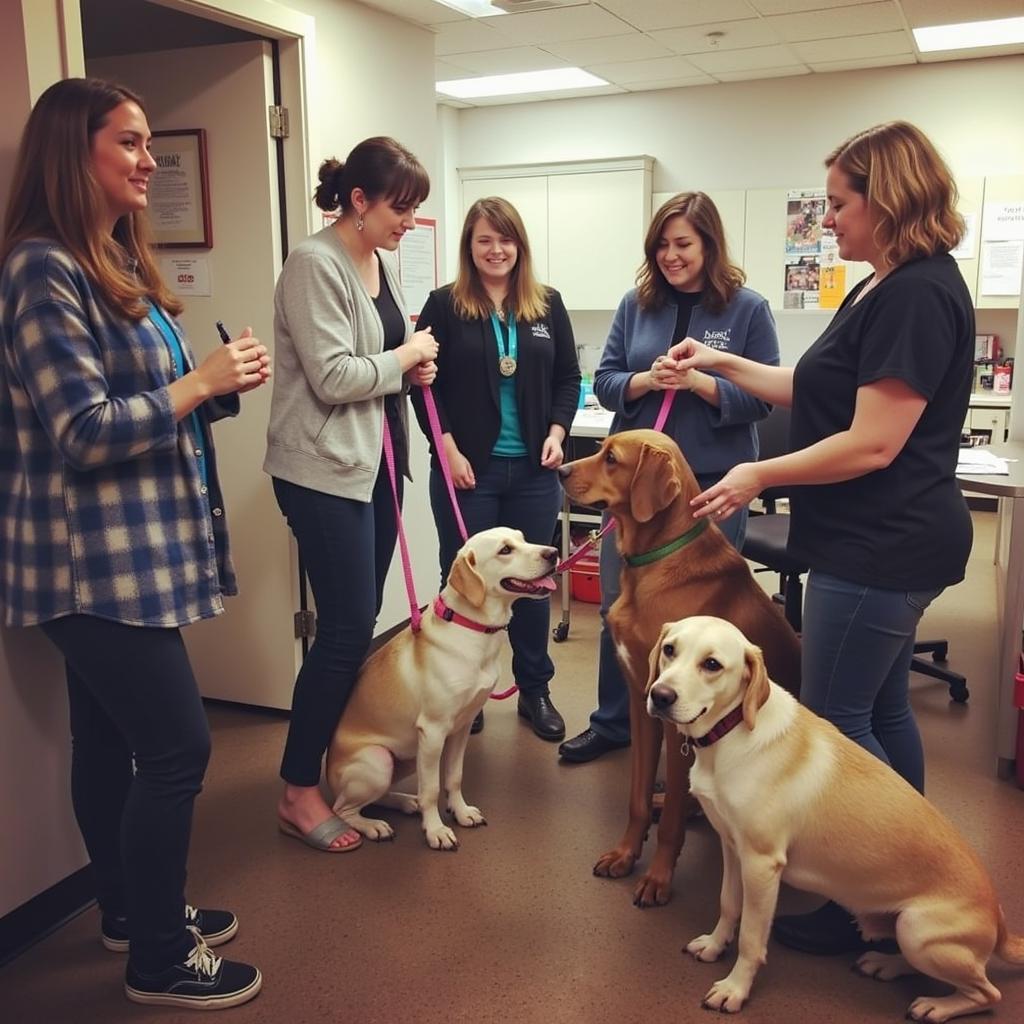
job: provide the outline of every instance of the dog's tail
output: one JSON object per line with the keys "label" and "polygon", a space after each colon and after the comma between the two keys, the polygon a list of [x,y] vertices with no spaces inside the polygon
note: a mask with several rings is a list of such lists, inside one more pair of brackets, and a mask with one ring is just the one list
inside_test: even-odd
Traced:
{"label": "dog's tail", "polygon": [[1024,936],[1012,934],[1008,930],[1002,908],[1000,908],[996,948],[995,952],[1005,962],[1016,965],[1024,965]]}

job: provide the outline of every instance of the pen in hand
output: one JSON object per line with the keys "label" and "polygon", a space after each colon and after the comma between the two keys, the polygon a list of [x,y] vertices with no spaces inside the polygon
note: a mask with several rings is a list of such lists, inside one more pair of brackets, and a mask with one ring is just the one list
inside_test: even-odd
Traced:
{"label": "pen in hand", "polygon": [[216,328],[221,341],[226,344],[232,340],[223,322],[219,320],[216,323]]}

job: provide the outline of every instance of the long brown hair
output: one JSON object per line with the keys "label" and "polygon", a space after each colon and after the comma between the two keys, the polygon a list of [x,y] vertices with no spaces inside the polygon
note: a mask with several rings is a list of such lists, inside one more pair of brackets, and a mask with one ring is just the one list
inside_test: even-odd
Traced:
{"label": "long brown hair", "polygon": [[510,276],[509,290],[504,309],[520,321],[538,320],[547,313],[549,305],[547,289],[536,281],[529,242],[520,214],[511,203],[500,197],[487,197],[474,202],[467,213],[460,238],[458,271],[452,289],[453,306],[457,315],[466,319],[487,319],[493,307],[472,258],[472,236],[477,221],[483,218],[500,234],[512,239],[517,247],[517,259]]}
{"label": "long brown hair", "polygon": [[106,230],[105,206],[101,190],[92,173],[92,137],[106,124],[110,112],[123,103],[132,102],[143,108],[139,97],[126,88],[93,78],[69,78],[53,84],[38,98],[24,129],[17,154],[0,247],[0,264],[18,243],[31,238],[51,238],[65,246],[110,307],[131,320],[141,319],[147,313],[149,299],[176,316],[184,307],[163,282],[151,252],[149,226],[145,214],[133,212],[118,218],[112,235]]}
{"label": "long brown hair", "polygon": [[958,191],[950,170],[929,139],[915,126],[903,120],[878,125],[861,132],[842,143],[825,160],[825,167],[837,166],[847,177],[853,190],[865,196],[876,216],[874,239],[883,260],[888,266],[897,266],[911,259],[935,255],[956,248],[966,230],[963,219],[956,209]]}
{"label": "long brown hair", "polygon": [[328,212],[339,210],[343,213],[350,209],[352,189],[360,188],[371,203],[384,198],[400,209],[418,206],[428,197],[430,188],[429,176],[416,157],[398,142],[388,137],[374,137],[362,141],[351,151],[344,162],[331,157],[321,164],[318,174],[319,183],[314,194],[314,201],[321,210]]}
{"label": "long brown hair", "polygon": [[673,217],[683,215],[697,232],[703,244],[704,280],[701,303],[710,311],[716,313],[723,311],[746,279],[744,271],[731,262],[721,218],[716,206],[707,194],[698,191],[679,193],[665,202],[654,215],[647,232],[644,244],[645,259],[636,275],[637,301],[642,309],[651,310],[665,305],[672,297],[674,290],[664,277],[657,264],[657,252],[666,223]]}

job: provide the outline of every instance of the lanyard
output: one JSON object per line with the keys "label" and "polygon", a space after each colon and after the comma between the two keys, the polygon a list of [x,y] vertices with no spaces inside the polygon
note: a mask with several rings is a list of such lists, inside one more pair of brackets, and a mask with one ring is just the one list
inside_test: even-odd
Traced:
{"label": "lanyard", "polygon": [[514,315],[509,314],[508,323],[508,344],[506,349],[504,343],[500,322],[496,312],[492,311],[491,316],[492,327],[496,338],[499,361],[499,371],[503,377],[510,377],[515,374],[517,367],[517,329]]}

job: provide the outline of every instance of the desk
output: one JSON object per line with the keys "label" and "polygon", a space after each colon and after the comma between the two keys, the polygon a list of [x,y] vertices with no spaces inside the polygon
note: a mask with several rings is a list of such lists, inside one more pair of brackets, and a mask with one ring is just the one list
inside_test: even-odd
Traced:
{"label": "desk", "polygon": [[[608,435],[614,413],[598,407],[581,409],[576,412],[569,434],[570,438],[582,438],[601,439]],[[563,501],[560,515],[561,525],[561,553],[563,561],[568,557],[570,550],[571,523],[575,521],[591,526],[600,526],[601,516],[572,513],[568,496],[563,489]],[[561,583],[561,619],[552,632],[554,642],[562,642],[567,638],[570,624],[571,590],[571,578],[569,572],[563,572]]]}
{"label": "desk", "polygon": [[998,524],[994,559],[997,569],[997,603],[1000,617],[996,689],[996,740],[997,772],[1002,779],[1010,777],[1015,756],[1017,715],[1013,702],[1014,681],[1021,647],[1021,631],[1024,624],[1024,443],[1012,442],[986,447],[996,455],[1009,460],[1009,474],[1005,476],[976,476],[958,475],[958,480],[972,492],[996,496],[998,500]]}

